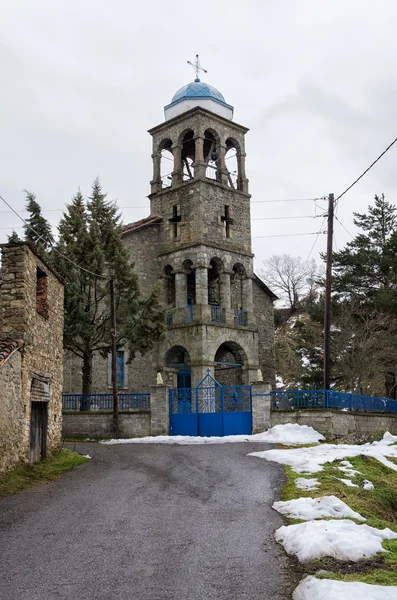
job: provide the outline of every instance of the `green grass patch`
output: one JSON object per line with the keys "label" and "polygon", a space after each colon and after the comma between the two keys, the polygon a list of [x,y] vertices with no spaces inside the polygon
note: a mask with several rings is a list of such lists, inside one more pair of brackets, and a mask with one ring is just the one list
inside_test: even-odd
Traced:
{"label": "green grass patch", "polygon": [[60,474],[73,468],[78,465],[88,462],[90,460],[77,453],[66,449],[63,449],[48,458],[32,465],[29,464],[18,467],[12,470],[4,475],[0,476],[0,497],[4,497],[9,495],[18,493],[26,488],[49,481],[56,480]]}
{"label": "green grass patch", "polygon": [[[311,475],[297,474],[289,466],[285,467],[287,478],[283,491],[283,500],[290,500],[301,497],[309,497],[313,498],[328,495],[334,495],[341,499],[350,507],[364,516],[368,525],[381,529],[387,527],[397,532],[397,472],[390,469],[375,459],[364,455],[346,458],[360,474],[350,477],[338,469],[342,461],[336,461],[324,464],[324,469]],[[320,577],[348,581],[359,581],[371,584],[397,586],[397,540],[387,540],[382,543],[385,552],[371,558],[355,563],[346,563],[329,558],[325,558],[314,561],[309,565],[305,565],[305,570]],[[309,491],[296,488],[295,481],[298,477],[315,478],[319,481],[318,489]],[[360,487],[349,487],[337,479],[348,478]],[[362,486],[365,479],[371,481],[374,486],[374,490],[364,490]],[[296,520],[290,520],[291,524],[301,522]]]}

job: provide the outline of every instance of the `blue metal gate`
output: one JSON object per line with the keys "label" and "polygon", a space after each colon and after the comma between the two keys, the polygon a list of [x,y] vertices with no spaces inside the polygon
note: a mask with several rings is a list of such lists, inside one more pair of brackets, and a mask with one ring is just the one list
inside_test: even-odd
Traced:
{"label": "blue metal gate", "polygon": [[196,388],[176,388],[170,390],[170,435],[207,436],[220,436],[252,433],[252,397],[251,386],[221,386],[209,373]]}

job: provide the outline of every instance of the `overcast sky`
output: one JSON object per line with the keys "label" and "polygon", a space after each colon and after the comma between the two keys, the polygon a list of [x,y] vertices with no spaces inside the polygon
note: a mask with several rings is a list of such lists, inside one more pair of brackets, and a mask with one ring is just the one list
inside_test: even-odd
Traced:
{"label": "overcast sky", "polygon": [[[397,135],[397,2],[393,0],[216,0],[204,3],[175,0],[0,0],[0,132],[0,193],[17,211],[25,208],[24,188],[35,192],[46,216],[55,227],[62,209],[79,187],[88,195],[92,181],[98,174],[108,197],[117,199],[127,223],[149,215],[149,184],[151,177],[151,140],[146,130],[164,121],[163,109],[177,89],[195,78],[192,69],[185,63],[199,53],[202,64],[209,72],[202,79],[219,89],[235,109],[234,120],[250,128],[247,138],[247,169],[252,197],[252,231],[257,270],[269,255],[287,253],[306,258],[317,236],[258,238],[262,236],[317,232],[323,221],[316,217],[314,201],[272,203],[263,201],[313,198],[343,191]],[[383,193],[395,204],[397,144],[359,184],[340,201],[338,218],[353,235],[352,211],[364,212],[375,194]],[[1,205],[0,241],[5,241],[12,228],[20,228],[20,222]],[[348,235],[337,221],[335,238],[338,249],[348,241]],[[312,256],[325,248],[325,235],[320,235]],[[309,216],[301,219],[257,220],[278,216]]]}

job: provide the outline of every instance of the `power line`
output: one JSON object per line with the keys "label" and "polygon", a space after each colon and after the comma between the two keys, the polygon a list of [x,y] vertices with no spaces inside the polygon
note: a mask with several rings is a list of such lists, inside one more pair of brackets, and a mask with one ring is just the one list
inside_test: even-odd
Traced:
{"label": "power line", "polygon": [[343,228],[354,241],[355,238],[354,237],[347,229],[336,215],[335,214],[335,218],[340,224]]}
{"label": "power line", "polygon": [[35,229],[13,209],[11,205],[0,195],[0,198],[11,210],[37,237],[40,240],[42,240],[52,248],[52,250],[63,258],[68,262],[72,264],[79,269],[87,273],[96,277],[108,280],[108,277],[95,273],[79,265],[73,261],[61,252],[55,247],[53,245],[50,241],[45,239],[44,237],[37,233]]}
{"label": "power line", "polygon": [[305,268],[307,264],[316,245],[319,238],[320,234],[325,234],[326,232],[326,230],[324,230],[324,227],[327,217],[324,217],[323,222],[320,228],[319,232],[317,232],[317,237],[316,237],[309,253],[305,261],[304,266]]}
{"label": "power line", "polygon": [[270,238],[277,237],[286,237],[297,236],[314,235],[318,235],[322,233],[327,233],[324,231],[319,231],[317,232],[296,233],[286,234],[277,234],[273,235],[257,236],[253,236],[252,239]]}
{"label": "power line", "polygon": [[351,185],[343,192],[337,197],[335,202],[337,204],[341,197],[345,195],[357,182],[361,180],[364,176],[388,151],[397,141],[397,136],[393,141],[376,159]]}

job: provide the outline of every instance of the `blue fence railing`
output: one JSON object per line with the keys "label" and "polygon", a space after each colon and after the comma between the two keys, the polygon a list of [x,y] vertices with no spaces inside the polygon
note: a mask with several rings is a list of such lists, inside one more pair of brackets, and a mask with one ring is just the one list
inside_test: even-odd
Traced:
{"label": "blue fence railing", "polygon": [[318,390],[286,390],[284,391],[274,391],[270,393],[271,399],[271,407],[276,410],[297,409],[335,408],[345,410],[376,412],[382,412],[397,413],[397,401],[392,399],[364,395],[345,392]]}
{"label": "blue fence railing", "polygon": [[[113,399],[112,394],[90,394],[86,395],[82,394],[62,394],[62,408],[65,410],[77,411],[84,410],[113,410]],[[150,409],[150,393],[124,393],[118,395],[119,405],[119,410],[144,409]]]}

